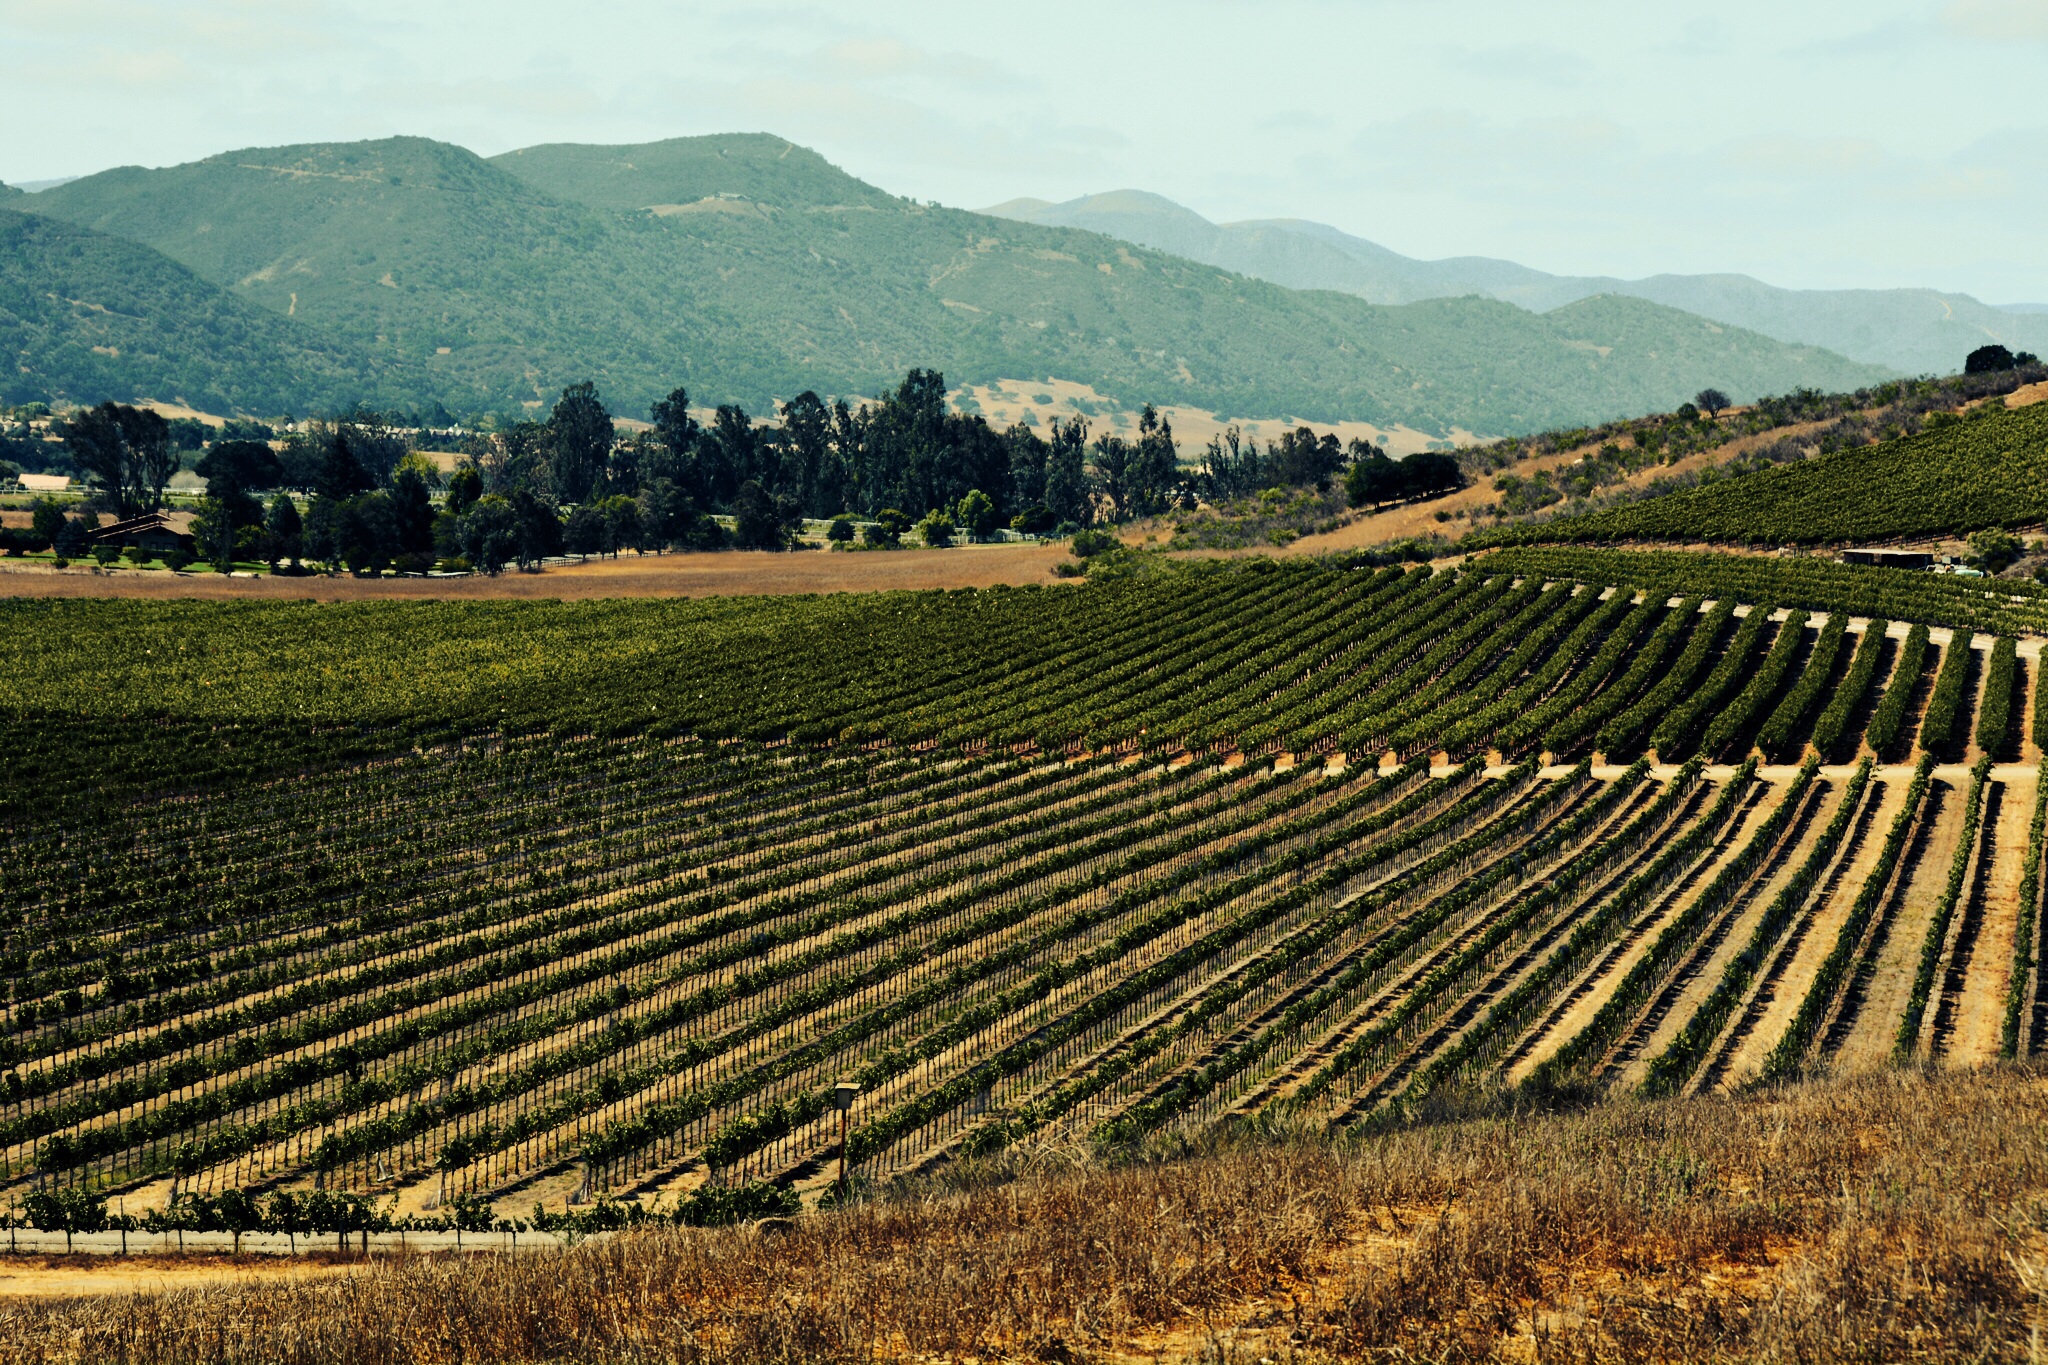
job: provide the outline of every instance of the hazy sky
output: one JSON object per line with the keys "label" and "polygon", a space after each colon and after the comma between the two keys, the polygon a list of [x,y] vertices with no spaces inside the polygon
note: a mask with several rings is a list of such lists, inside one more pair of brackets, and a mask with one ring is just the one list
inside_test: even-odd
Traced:
{"label": "hazy sky", "polygon": [[1932,285],[1999,302],[2048,299],[2048,0],[1722,0],[1717,4],[1424,2],[1417,0],[1182,0],[1172,3],[879,3],[821,6],[340,0],[0,0],[0,180],[39,180],[126,164],[165,165],[243,146],[420,133],[488,154],[545,141],[621,142],[733,130],[778,132],[895,193],[971,208],[1026,194],[1057,200],[1122,186],[1155,190],[1218,220],[1283,216],[1319,219],[1413,255],[1495,254],[1561,273],[1745,272],[1791,287]]}

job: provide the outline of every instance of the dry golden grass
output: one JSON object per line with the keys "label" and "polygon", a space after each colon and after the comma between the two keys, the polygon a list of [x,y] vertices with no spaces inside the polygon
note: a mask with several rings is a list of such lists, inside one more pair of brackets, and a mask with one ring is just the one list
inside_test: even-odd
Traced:
{"label": "dry golden grass", "polygon": [[0,1358],[7,1361],[440,1362],[977,1359],[2027,1361],[2048,1303],[2048,1085],[2038,1070],[2006,1069],[1828,1081],[1748,1099],[1609,1105],[1569,1116],[1503,1115],[1428,1123],[1347,1146],[1264,1137],[1112,1167],[1016,1159],[842,1214],[807,1217],[785,1230],[658,1231],[560,1252],[383,1261],[352,1275],[0,1306]]}
{"label": "dry golden grass", "polygon": [[1012,543],[884,552],[735,552],[712,554],[638,555],[553,567],[539,574],[506,573],[495,577],[359,580],[344,576],[225,578],[209,573],[175,574],[119,568],[102,574],[81,565],[59,571],[43,565],[0,559],[0,596],[119,597],[349,601],[380,599],[570,599],[636,597],[686,597],[953,588],[1057,583],[1052,566],[1072,560],[1063,545]]}

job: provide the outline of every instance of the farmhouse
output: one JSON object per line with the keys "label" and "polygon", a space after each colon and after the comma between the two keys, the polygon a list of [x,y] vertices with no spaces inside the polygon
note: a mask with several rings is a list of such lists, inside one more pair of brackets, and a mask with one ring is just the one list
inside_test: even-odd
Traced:
{"label": "farmhouse", "polygon": [[159,510],[102,527],[90,535],[94,545],[109,544],[120,547],[137,546],[158,555],[181,549],[189,553],[193,550],[195,542],[190,530],[191,515],[187,513],[169,513]]}

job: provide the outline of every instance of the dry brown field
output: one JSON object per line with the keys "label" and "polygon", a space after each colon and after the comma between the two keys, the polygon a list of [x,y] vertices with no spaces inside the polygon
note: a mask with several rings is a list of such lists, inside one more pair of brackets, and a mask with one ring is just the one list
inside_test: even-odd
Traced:
{"label": "dry brown field", "polygon": [[551,566],[539,573],[507,572],[496,577],[358,580],[347,576],[224,578],[214,574],[116,568],[102,573],[84,565],[58,570],[43,565],[0,559],[0,596],[177,598],[348,601],[379,599],[461,600],[511,598],[566,600],[621,597],[687,597],[960,588],[1056,583],[1053,565],[1073,562],[1063,546],[1013,543],[879,552],[728,552],[715,554],[623,555],[617,559]]}
{"label": "dry brown field", "polygon": [[48,1365],[190,1361],[452,1365],[456,1362],[966,1361],[1157,1362],[1202,1361],[2030,1361],[2048,1316],[2048,1079],[2030,1068],[1828,1079],[1745,1096],[1603,1106],[1583,1113],[1454,1115],[1357,1143],[1249,1137],[1107,1166],[1052,1141],[837,1214],[807,1215],[783,1227],[629,1233],[564,1252],[377,1258],[352,1273],[187,1281],[142,1259],[79,1279],[77,1296],[0,1299],[0,1360]]}

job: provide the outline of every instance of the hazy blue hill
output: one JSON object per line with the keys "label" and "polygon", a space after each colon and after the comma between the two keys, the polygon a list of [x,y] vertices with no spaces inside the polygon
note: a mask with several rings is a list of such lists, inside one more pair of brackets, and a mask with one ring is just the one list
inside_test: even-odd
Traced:
{"label": "hazy blue hill", "polygon": [[417,391],[415,378],[373,365],[292,322],[245,301],[146,246],[56,220],[0,207],[0,397],[16,402],[51,397],[83,402],[144,397],[181,400],[214,411],[299,412],[356,401],[401,401]]}
{"label": "hazy blue hill", "polygon": [[1952,373],[1971,350],[1992,340],[2038,353],[2048,349],[2048,318],[2021,307],[1993,307],[1965,295],[1922,289],[1850,290],[1788,290],[1738,274],[1660,275],[1638,280],[1554,275],[1512,262],[1480,256],[1420,261],[1324,224],[1292,218],[1216,224],[1160,195],[1122,189],[1057,204],[1020,198],[988,211],[1024,221],[1087,228],[1298,289],[1335,289],[1388,305],[1479,293],[1540,312],[1603,293],[1635,296],[1788,342],[1820,346],[1851,358],[1911,373]]}
{"label": "hazy blue hill", "polygon": [[1346,418],[1492,433],[1544,428],[1669,407],[1709,382],[1741,398],[1801,385],[1848,389],[1880,377],[1876,369],[1753,335],[1714,332],[1698,319],[1651,306],[1550,318],[1486,301],[1384,310],[1343,292],[1301,293],[1084,230],[1027,224],[895,199],[778,138],[744,134],[621,147],[554,145],[487,160],[425,139],[244,150],[169,169],[108,171],[37,194],[37,209],[148,244],[237,294],[390,366],[420,371],[453,409],[548,402],[562,385],[590,376],[621,411],[636,412],[680,382],[700,400],[764,403],[809,388],[836,395],[873,394],[913,366],[939,367],[955,383],[1049,375],[1082,380],[1125,402],[1179,402],[1240,415]]}

